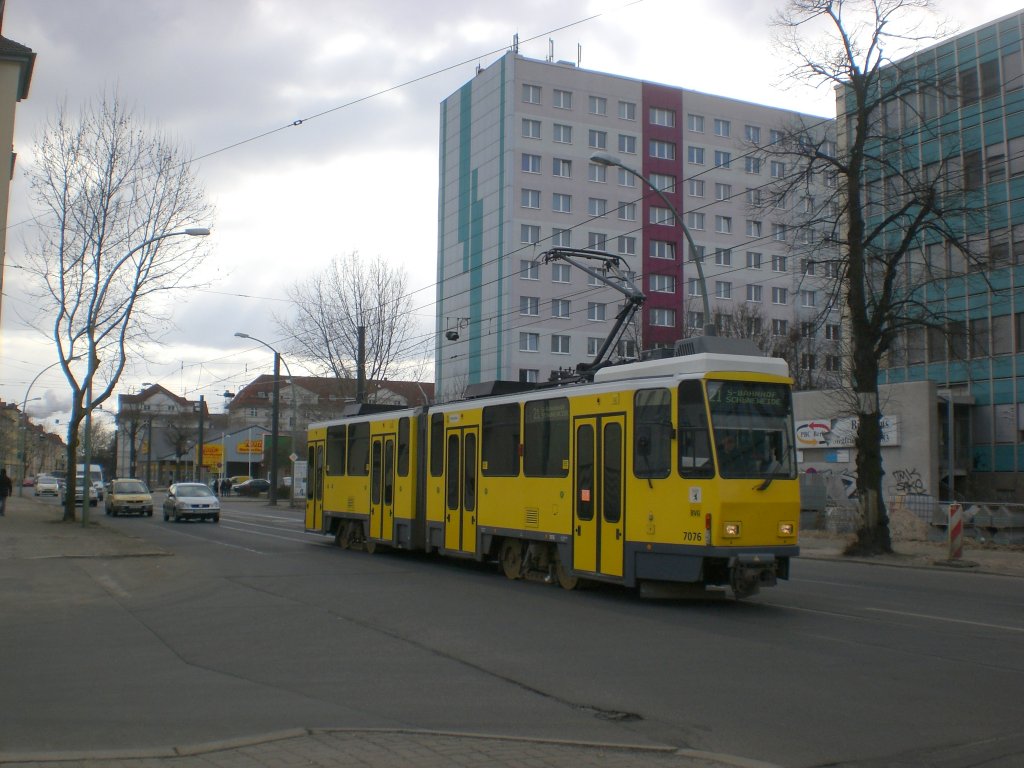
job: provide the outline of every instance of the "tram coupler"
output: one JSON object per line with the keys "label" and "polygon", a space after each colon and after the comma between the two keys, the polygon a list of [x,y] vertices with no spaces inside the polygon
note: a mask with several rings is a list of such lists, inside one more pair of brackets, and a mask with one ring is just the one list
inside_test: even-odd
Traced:
{"label": "tram coupler", "polygon": [[730,584],[737,597],[741,598],[757,594],[762,586],[768,587],[776,585],[777,581],[775,555],[760,553],[743,553],[731,557],[729,561],[730,571]]}

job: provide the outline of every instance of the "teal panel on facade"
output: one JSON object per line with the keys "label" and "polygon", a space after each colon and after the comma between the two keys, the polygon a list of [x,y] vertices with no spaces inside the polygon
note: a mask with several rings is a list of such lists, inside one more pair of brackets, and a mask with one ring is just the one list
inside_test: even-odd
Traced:
{"label": "teal panel on facade", "polygon": [[964,315],[966,307],[965,297],[961,294],[956,296],[952,296],[947,292],[947,299],[946,304],[947,312],[957,316],[950,319],[961,320],[965,319]]}
{"label": "teal panel on facade", "polygon": [[985,146],[986,145],[1005,141],[1004,123],[1003,121],[1002,110],[992,110],[986,114],[984,125]]}
{"label": "teal panel on facade", "polygon": [[971,382],[971,394],[974,396],[976,405],[991,405],[991,382],[987,380],[975,380]]}
{"label": "teal panel on facade", "polygon": [[[965,295],[966,289],[966,282],[962,279],[954,279],[947,281],[946,286],[947,297],[951,299],[956,298],[962,299]],[[961,309],[963,304],[961,300]]]}
{"label": "teal panel on facade", "polygon": [[997,472],[1011,472],[1015,470],[1015,445],[998,444],[994,446],[994,463],[993,470]]}
{"label": "teal panel on facade", "polygon": [[926,368],[926,378],[935,381],[945,381],[947,376],[947,371],[945,363],[931,363]]}
{"label": "teal panel on facade", "polygon": [[950,363],[948,375],[950,383],[955,383],[966,382],[968,378],[968,368],[967,363],[960,361]]}
{"label": "teal panel on facade", "polygon": [[997,28],[993,25],[976,31],[976,35],[978,42],[978,51],[979,57],[983,60],[990,60],[997,57],[992,55],[998,52]]}
{"label": "teal panel on facade", "polygon": [[992,446],[989,444],[981,445],[975,444],[972,449],[972,467],[975,471],[984,472],[992,471]]}
{"label": "teal panel on facade", "polygon": [[1013,388],[1013,380],[1007,377],[1011,374],[1011,361],[1007,358],[997,358],[993,361],[992,400],[993,404],[1007,404],[1015,402]]}
{"label": "teal panel on facade", "polygon": [[[1012,358],[1015,360],[1015,366],[1017,377],[1024,377],[1024,355],[1016,355]],[[1024,380],[1023,378],[1018,386],[1022,396],[1018,396],[1018,401],[1024,402]]]}
{"label": "teal panel on facade", "polygon": [[975,382],[989,378],[990,359],[974,360],[970,364],[970,379]]}
{"label": "teal panel on facade", "polygon": [[905,375],[905,369],[901,368],[893,368],[888,371],[889,375],[889,383],[900,383],[904,381]]}
{"label": "teal panel on facade", "polygon": [[922,381],[927,379],[924,365],[915,365],[913,366],[909,366],[906,370],[906,381]]}
{"label": "teal panel on facade", "polygon": [[992,294],[991,301],[992,312],[993,316],[1004,315],[1011,314],[1012,302],[1012,296],[1010,291],[1009,270],[1002,270],[991,275],[995,284],[997,277],[1000,284]]}

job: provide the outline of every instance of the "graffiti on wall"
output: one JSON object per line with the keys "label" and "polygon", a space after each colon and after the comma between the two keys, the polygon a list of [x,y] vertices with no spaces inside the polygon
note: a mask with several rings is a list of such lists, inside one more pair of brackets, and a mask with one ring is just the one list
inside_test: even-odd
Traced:
{"label": "graffiti on wall", "polygon": [[895,482],[895,489],[897,493],[916,494],[926,494],[927,490],[922,479],[919,471],[915,468],[908,469],[896,469],[891,473]]}

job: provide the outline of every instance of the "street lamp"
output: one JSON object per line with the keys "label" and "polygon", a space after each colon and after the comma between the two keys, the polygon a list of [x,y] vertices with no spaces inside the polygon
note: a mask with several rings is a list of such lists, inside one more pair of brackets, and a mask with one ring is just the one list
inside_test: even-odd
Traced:
{"label": "street lamp", "polygon": [[[20,475],[18,483],[18,495],[23,497],[23,487],[25,471],[25,466],[27,458],[26,453],[26,436],[28,425],[28,416],[26,410],[27,404],[30,400],[29,395],[33,386],[44,373],[62,363],[59,360],[43,368],[33,379],[26,390],[21,409],[22,428],[19,437],[21,462],[20,463]],[[72,356],[68,362],[80,359],[80,356]],[[32,398],[31,401],[37,400],[41,398]]]}
{"label": "street lamp", "polygon": [[[295,382],[288,365],[283,359],[279,352],[266,342],[243,332],[235,332],[234,337],[252,340],[262,345],[274,353],[273,394],[272,406],[271,461],[271,484],[268,493],[268,501],[270,505],[277,505],[278,461],[280,366],[283,361],[291,384],[292,420],[297,421]],[[293,430],[293,453],[295,448]],[[292,486],[294,490],[294,477]]]}
{"label": "street lamp", "polygon": [[669,208],[682,230],[696,266],[703,300],[704,324],[704,336],[717,336],[717,329],[711,317],[707,286],[702,266],[702,257],[699,256],[697,247],[678,210],[660,188],[638,171],[622,163],[618,158],[606,153],[593,153],[590,158],[592,162],[606,166],[616,166],[632,174],[643,181],[650,189],[654,191]]}

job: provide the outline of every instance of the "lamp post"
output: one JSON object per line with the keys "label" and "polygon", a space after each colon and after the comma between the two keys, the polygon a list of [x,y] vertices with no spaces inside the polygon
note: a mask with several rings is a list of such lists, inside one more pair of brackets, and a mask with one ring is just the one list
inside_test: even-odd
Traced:
{"label": "lamp post", "polygon": [[618,167],[632,174],[643,181],[649,188],[657,194],[670,210],[681,228],[696,265],[703,300],[704,326],[703,332],[705,336],[717,336],[717,329],[711,317],[708,293],[702,265],[702,258],[698,254],[697,247],[679,212],[662,190],[638,171],[622,163],[618,158],[606,153],[595,153],[591,155],[590,160],[601,165]]}
{"label": "lamp post", "polygon": [[[26,458],[26,436],[28,425],[28,416],[26,411],[27,403],[30,401],[29,396],[32,388],[41,376],[51,369],[62,363],[59,360],[43,368],[32,380],[26,390],[25,396],[22,402],[21,413],[22,427],[19,436],[21,462],[20,463],[20,476],[18,479],[18,495],[23,497],[23,487],[25,471]],[[77,360],[81,356],[74,356],[68,361]],[[32,398],[32,401],[40,398]]]}
{"label": "lamp post", "polygon": [[[292,415],[293,422],[297,419],[295,383],[287,363],[277,350],[264,341],[243,332],[235,332],[234,337],[247,339],[257,342],[274,353],[273,396],[272,404],[271,463],[271,484],[268,493],[268,501],[270,505],[277,506],[278,460],[280,378],[280,366],[283,360],[291,385]],[[293,453],[294,451],[294,431],[293,433]]]}

